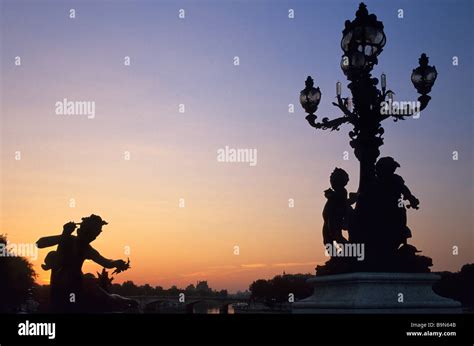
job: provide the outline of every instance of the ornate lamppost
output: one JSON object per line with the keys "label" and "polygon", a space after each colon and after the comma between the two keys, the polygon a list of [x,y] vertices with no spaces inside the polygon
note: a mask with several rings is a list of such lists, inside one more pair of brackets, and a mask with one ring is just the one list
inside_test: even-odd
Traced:
{"label": "ornate lamppost", "polygon": [[407,107],[396,112],[385,112],[384,106],[387,102],[391,103],[394,93],[386,88],[386,76],[382,73],[379,90],[379,80],[372,77],[371,72],[386,43],[383,23],[373,14],[369,14],[366,5],[361,3],[353,21],[346,20],[341,43],[342,52],[341,69],[349,82],[347,86],[352,94],[352,108],[348,99],[341,96],[341,83],[337,82],[336,89],[337,102],[332,103],[343,112],[341,117],[330,120],[325,117],[318,123],[316,113],[321,97],[321,90],[314,86],[314,81],[309,75],[306,81],[306,87],[300,92],[300,102],[307,114],[306,119],[313,128],[325,130],[339,130],[340,126],[347,123],[353,127],[349,134],[351,147],[360,163],[360,173],[357,202],[348,230],[350,243],[365,243],[368,257],[364,264],[358,264],[357,270],[400,270],[400,266],[395,265],[395,252],[400,244],[394,244],[383,238],[388,238],[384,232],[384,221],[376,217],[380,186],[377,185],[376,164],[383,141],[384,130],[380,123],[391,117],[395,121],[402,120],[425,109],[431,98],[428,94],[433,86],[437,76],[436,68],[429,65],[428,57],[423,53],[419,60],[419,66],[412,71],[411,81],[420,95],[418,99],[419,108]]}

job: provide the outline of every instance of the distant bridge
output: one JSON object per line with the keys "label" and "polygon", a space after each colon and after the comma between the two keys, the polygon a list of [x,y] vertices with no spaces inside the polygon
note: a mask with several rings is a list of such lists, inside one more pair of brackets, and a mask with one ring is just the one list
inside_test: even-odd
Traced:
{"label": "distant bridge", "polygon": [[190,296],[184,295],[184,301],[180,301],[180,296],[127,296],[139,302],[140,311],[149,312],[156,311],[158,307],[164,303],[174,303],[176,308],[181,309],[185,312],[190,314],[194,313],[194,305],[205,302],[209,303],[213,303],[219,307],[219,312],[222,314],[227,314],[229,305],[237,303],[248,303],[248,298],[225,297],[219,296]]}

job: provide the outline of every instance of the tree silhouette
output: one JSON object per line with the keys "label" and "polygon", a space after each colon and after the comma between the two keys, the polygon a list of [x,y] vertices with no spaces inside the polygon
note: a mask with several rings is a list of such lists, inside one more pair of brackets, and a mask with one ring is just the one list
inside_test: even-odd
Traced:
{"label": "tree silhouette", "polygon": [[199,281],[196,285],[196,292],[200,295],[207,295],[211,293],[212,293],[212,291],[209,286],[207,281]]}
{"label": "tree silhouette", "polygon": [[191,295],[196,293],[196,289],[194,285],[192,284],[188,285],[185,289],[185,291],[187,295]]}
{"label": "tree silhouette", "polygon": [[284,274],[282,275],[278,275],[269,280],[260,279],[255,281],[250,285],[249,289],[252,293],[251,298],[255,300],[263,302],[271,306],[274,303],[281,303],[289,301],[289,295],[292,294],[296,300],[305,298],[311,295],[313,290],[311,286],[306,281],[313,275],[309,274]]}
{"label": "tree silhouette", "polygon": [[1,280],[0,289],[0,312],[16,312],[20,307],[22,303],[26,301],[34,285],[36,274],[31,264],[26,258],[17,256],[9,250],[7,248],[7,239],[6,235],[0,234],[0,248],[2,248],[3,252],[0,257],[0,276]]}
{"label": "tree silhouette", "polygon": [[137,293],[137,285],[134,284],[133,281],[125,281],[122,285],[121,295],[122,294],[126,296],[129,295],[136,295]]}

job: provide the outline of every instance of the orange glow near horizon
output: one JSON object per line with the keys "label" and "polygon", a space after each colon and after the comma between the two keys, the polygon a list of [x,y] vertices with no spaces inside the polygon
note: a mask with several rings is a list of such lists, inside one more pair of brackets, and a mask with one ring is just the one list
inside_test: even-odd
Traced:
{"label": "orange glow near horizon", "polygon": [[[321,211],[325,202],[323,191],[329,186],[328,177],[334,166],[342,166],[351,174],[348,191],[356,191],[358,168],[356,160],[334,163],[333,153],[320,150],[315,152],[316,161],[311,156],[298,158],[297,154],[307,143],[305,138],[293,145],[272,141],[268,145],[263,138],[259,145],[259,163],[256,167],[217,162],[215,149],[225,142],[218,138],[201,150],[185,148],[174,149],[158,144],[154,147],[143,140],[125,146],[122,139],[111,137],[104,142],[98,134],[74,134],[66,141],[63,134],[49,135],[49,126],[43,127],[39,118],[26,125],[30,137],[19,146],[17,140],[4,142],[2,180],[1,233],[7,233],[11,242],[30,243],[43,236],[61,233],[63,224],[94,213],[110,222],[92,246],[110,259],[131,258],[131,269],[114,277],[116,282],[131,280],[138,284],[184,287],[199,280],[207,280],[213,289],[244,290],[256,279],[269,278],[282,273],[314,273],[315,266],[325,262],[321,233],[322,222]],[[451,195],[451,188],[419,179],[429,167],[423,167],[421,171],[404,169],[408,183],[421,200],[421,209],[417,211],[408,210],[409,220],[414,238],[409,241],[435,260],[433,270],[459,270],[461,265],[470,261],[469,245],[471,235],[467,229],[470,204],[453,207],[451,200],[439,199],[440,195]],[[39,267],[49,249],[42,249],[34,265],[40,284],[48,279],[49,273]],[[323,148],[323,142],[337,143],[346,139],[311,136],[316,148]],[[84,272],[96,272],[100,269],[93,263],[84,263]],[[193,127],[182,131],[180,136],[193,138]],[[12,154],[20,147],[23,159],[15,161]],[[458,257],[451,254],[452,244],[461,247]],[[131,161],[123,160],[123,150],[130,150]],[[295,199],[295,208],[288,208],[289,198]],[[184,197],[185,207],[179,208],[179,199]],[[130,256],[125,255],[125,246],[130,246]],[[234,246],[239,246],[239,255],[234,255]],[[75,207],[68,206],[72,197],[75,201]],[[98,121],[99,130],[108,127]],[[444,174],[442,169],[429,174]]]}
{"label": "orange glow near horizon", "polygon": [[[212,289],[246,290],[251,282],[260,278],[270,278],[284,271],[288,273],[314,273],[315,266],[326,261],[321,236],[322,219],[321,211],[325,202],[322,191],[328,187],[326,172],[330,172],[332,160],[321,150],[319,166],[309,158],[302,160],[314,177],[296,169],[296,158],[288,159],[286,168],[275,171],[273,167],[279,167],[280,156],[269,153],[264,164],[253,167],[218,163],[213,156],[204,157],[202,152],[166,151],[143,145],[130,146],[131,160],[126,162],[116,148],[122,147],[119,141],[109,140],[98,146],[96,141],[77,147],[74,142],[83,142],[79,136],[71,143],[65,142],[60,144],[51,140],[43,141],[40,147],[22,147],[24,157],[19,161],[4,159],[1,230],[8,235],[11,242],[32,243],[42,236],[60,234],[63,224],[94,213],[101,216],[110,223],[103,227],[103,232],[92,245],[108,259],[131,259],[131,269],[116,276],[115,283],[130,279],[139,284],[168,287],[175,285],[181,288],[201,280],[208,280]],[[460,266],[470,260],[465,250],[469,243],[469,233],[456,238],[456,234],[430,231],[440,229],[447,220],[437,218],[435,210],[440,209],[447,215],[451,212],[460,212],[459,208],[454,210],[448,201],[431,199],[420,195],[422,210],[408,212],[414,236],[410,241],[434,259],[434,270],[459,270]],[[34,265],[40,283],[47,281],[50,273],[43,271],[40,266],[49,249],[41,249]],[[291,149],[282,144],[276,147],[275,152],[284,157],[292,157]],[[460,256],[451,256],[449,246],[443,250],[442,243],[460,245]],[[357,161],[346,162],[351,177],[357,177]],[[83,272],[96,272],[101,270],[95,263],[84,263]],[[433,185],[421,181],[417,190],[433,191]],[[448,227],[463,227],[463,220],[452,218]],[[357,188],[357,178],[352,178],[348,187],[351,192]],[[295,208],[288,208],[288,198],[295,199]],[[185,207],[179,208],[179,199],[184,197]],[[75,207],[69,207],[70,197],[75,199]],[[234,246],[239,246],[239,255],[234,255]],[[126,246],[130,247],[130,256],[125,255]]]}
{"label": "orange glow near horizon", "polygon": [[[62,225],[69,221],[79,222],[81,217],[94,213],[101,215],[110,224],[103,227],[103,232],[92,245],[108,259],[130,258],[132,269],[116,276],[115,281],[131,280],[140,284],[148,283],[168,287],[172,285],[182,287],[200,280],[208,280],[212,288],[227,288],[232,291],[246,289],[253,280],[260,278],[269,278],[281,272],[313,272],[318,256],[315,246],[319,232],[302,232],[302,237],[288,237],[287,229],[301,230],[309,226],[311,208],[288,208],[288,201],[276,191],[271,191],[270,186],[258,191],[255,186],[245,187],[234,180],[233,189],[223,188],[224,181],[213,181],[215,191],[224,191],[224,204],[208,186],[187,187],[188,193],[179,195],[170,187],[183,184],[177,182],[152,186],[147,186],[152,176],[140,167],[133,167],[134,162],[124,162],[117,158],[115,162],[106,162],[94,166],[95,172],[102,170],[101,175],[111,178],[99,179],[93,175],[80,184],[81,192],[71,191],[67,194],[77,202],[74,208],[68,206],[69,201],[64,194],[67,188],[65,180],[76,178],[57,169],[57,165],[44,162],[40,171],[37,167],[14,167],[15,164],[28,165],[28,160],[13,163],[5,172],[4,179],[11,183],[4,187],[4,196],[12,196],[3,200],[2,231],[8,234],[10,242],[23,243],[32,243],[42,236],[58,234],[62,231]],[[32,262],[38,274],[38,283],[44,283],[51,273],[43,271],[40,266],[45,256],[50,249],[40,249],[38,260]],[[83,272],[97,272],[100,268],[92,262],[85,262]],[[179,208],[179,198],[185,198],[185,208]],[[28,172],[35,169],[42,173],[32,176]],[[234,245],[239,247],[239,255],[234,254]],[[125,247],[130,247],[130,256],[125,255]],[[324,256],[320,252],[318,262],[324,262]],[[80,166],[74,173],[80,175],[87,173],[80,171]],[[249,201],[248,197],[252,190],[255,195]],[[120,164],[125,173],[117,172]],[[267,200],[264,195],[274,196]],[[227,167],[213,169],[233,169]],[[134,179],[135,174],[142,179]],[[133,180],[131,184],[123,182]],[[278,215],[274,217],[275,209]]]}
{"label": "orange glow near horizon", "polygon": [[[232,292],[247,289],[251,282],[260,278],[270,278],[284,271],[288,273],[314,273],[315,266],[326,260],[321,242],[322,219],[320,215],[324,201],[322,194],[315,199],[314,193],[306,192],[304,184],[298,185],[295,196],[295,208],[288,208],[287,193],[273,189],[276,178],[266,178],[246,186],[251,180],[243,167],[240,175],[235,174],[229,187],[224,178],[198,184],[191,182],[186,187],[177,175],[165,183],[151,185],[154,175],[141,166],[139,151],[135,150],[136,162],[124,162],[118,157],[108,162],[95,163],[90,172],[100,172],[100,177],[93,174],[87,175],[84,162],[74,173],[88,177],[73,190],[68,187],[69,180],[77,179],[74,175],[66,173],[55,165],[47,162],[36,162],[31,168],[27,160],[9,163],[3,179],[10,182],[8,186],[4,185],[4,196],[10,197],[3,200],[2,232],[7,233],[11,243],[32,243],[42,236],[60,234],[63,224],[69,221],[79,222],[81,217],[97,213],[110,223],[103,227],[103,232],[92,245],[107,258],[116,259],[130,257],[132,269],[115,276],[114,283],[132,279],[135,283],[167,287],[174,285],[183,288],[198,281],[207,280],[213,289],[227,289]],[[435,269],[457,270],[466,258],[433,253],[429,246],[434,243],[429,231],[434,224],[415,218],[414,244],[421,244],[425,254],[434,257]],[[33,263],[38,275],[37,283],[48,283],[50,273],[41,269],[40,265],[50,248],[39,250],[39,257]],[[87,261],[82,271],[94,273],[101,270],[95,263]],[[211,170],[231,172],[233,167],[215,165]],[[257,167],[256,178],[268,174]],[[288,177],[282,176],[279,183],[291,184]],[[69,207],[68,197],[76,200],[75,208]],[[185,208],[179,208],[179,199],[185,197]],[[25,173],[35,169],[40,173],[32,176]],[[193,171],[202,173],[199,161]],[[176,193],[172,186],[180,186],[182,193]],[[239,246],[239,255],[234,255],[234,246]],[[125,247],[130,247],[130,256],[125,254]],[[319,191],[325,187],[321,178]],[[25,165],[20,169],[12,165]],[[352,188],[358,182],[351,181]],[[439,263],[443,256],[446,260]]]}

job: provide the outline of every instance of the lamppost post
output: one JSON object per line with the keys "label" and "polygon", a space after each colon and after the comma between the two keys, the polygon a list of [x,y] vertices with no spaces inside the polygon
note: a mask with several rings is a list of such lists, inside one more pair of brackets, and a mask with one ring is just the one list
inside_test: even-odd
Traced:
{"label": "lamppost post", "polygon": [[342,116],[331,120],[325,117],[318,123],[316,112],[321,99],[321,92],[319,88],[314,86],[314,81],[309,75],[306,81],[306,87],[300,92],[300,101],[307,114],[306,119],[311,126],[317,129],[330,130],[339,130],[340,126],[347,123],[353,126],[349,134],[350,144],[360,165],[360,172],[358,194],[354,216],[354,222],[349,230],[349,241],[366,243],[368,247],[374,248],[374,233],[379,238],[378,230],[372,219],[374,203],[373,195],[370,191],[376,180],[375,166],[380,153],[380,148],[383,144],[383,138],[384,130],[381,124],[384,120],[391,117],[394,121],[403,120],[407,117],[417,114],[426,107],[431,98],[428,94],[431,90],[437,76],[436,67],[428,65],[428,57],[423,53],[419,60],[419,66],[412,71],[411,80],[419,95],[418,100],[420,107],[414,108],[409,106],[396,112],[386,111],[387,100],[391,106],[394,92],[387,89],[386,75],[382,73],[379,90],[379,80],[372,77],[371,72],[373,68],[378,62],[378,55],[382,52],[386,42],[383,23],[373,14],[369,14],[366,5],[361,3],[356,13],[356,17],[353,21],[347,20],[342,34],[341,47],[343,51],[341,62],[341,68],[349,83],[347,87],[351,91],[353,107],[348,108],[349,98],[342,98],[341,83],[337,81],[336,88],[336,102],[331,103],[342,111]]}

